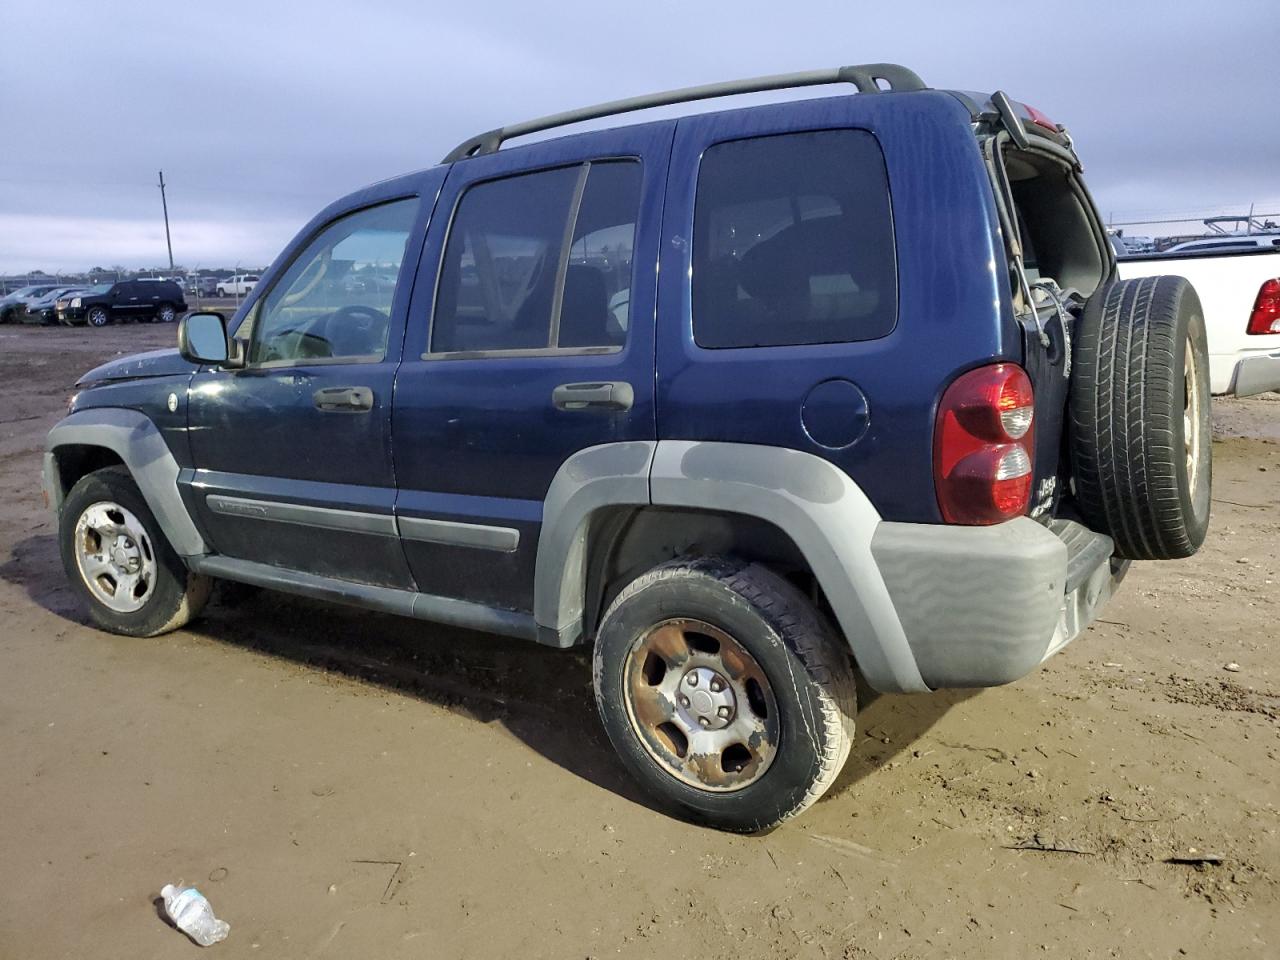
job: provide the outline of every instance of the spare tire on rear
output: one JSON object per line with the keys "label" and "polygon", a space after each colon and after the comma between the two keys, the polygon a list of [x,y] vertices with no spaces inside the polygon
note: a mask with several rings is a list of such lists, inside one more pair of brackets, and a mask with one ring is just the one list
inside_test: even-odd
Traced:
{"label": "spare tire on rear", "polygon": [[1207,343],[1201,303],[1192,285],[1182,277],[1160,276],[1118,281],[1100,288],[1087,304],[1077,329],[1070,394],[1070,445],[1077,506],[1091,526],[1113,538],[1118,556],[1130,559],[1173,559],[1191,556],[1202,545],[1208,529],[1211,482],[1211,439]]}

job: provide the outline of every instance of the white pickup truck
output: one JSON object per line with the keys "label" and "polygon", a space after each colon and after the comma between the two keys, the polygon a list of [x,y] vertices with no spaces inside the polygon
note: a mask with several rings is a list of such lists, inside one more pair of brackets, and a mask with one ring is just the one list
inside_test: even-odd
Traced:
{"label": "white pickup truck", "polygon": [[221,297],[234,296],[244,296],[253,290],[260,279],[258,275],[244,275],[238,274],[226,279],[217,281],[216,294]]}
{"label": "white pickup truck", "polygon": [[1190,280],[1199,295],[1204,310],[1209,352],[1211,392],[1216,395],[1247,396],[1280,389],[1280,245],[1252,244],[1245,247],[1212,247],[1161,254],[1120,257],[1119,274],[1124,279],[1167,274],[1182,276]]}

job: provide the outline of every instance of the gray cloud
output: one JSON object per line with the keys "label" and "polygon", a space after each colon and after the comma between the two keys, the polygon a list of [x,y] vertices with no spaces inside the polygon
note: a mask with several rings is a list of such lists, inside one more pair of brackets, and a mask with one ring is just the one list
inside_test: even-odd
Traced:
{"label": "gray cloud", "polygon": [[81,268],[105,261],[150,265],[164,260],[156,171],[163,166],[169,183],[176,258],[186,263],[265,263],[323,204],[362,184],[435,163],[457,140],[502,123],[618,96],[739,76],[877,60],[906,62],[934,86],[1008,91],[1071,127],[1086,162],[1088,182],[1104,212],[1121,219],[1214,212],[1253,201],[1280,209],[1280,133],[1275,106],[1280,74],[1262,51],[1276,50],[1280,24],[1273,2],[1082,3],[1036,6],[998,3],[898,4],[795,2],[584,4],[366,2],[172,4],[143,0],[108,15],[98,3],[59,3],[7,12],[5,57],[0,60],[0,270]]}

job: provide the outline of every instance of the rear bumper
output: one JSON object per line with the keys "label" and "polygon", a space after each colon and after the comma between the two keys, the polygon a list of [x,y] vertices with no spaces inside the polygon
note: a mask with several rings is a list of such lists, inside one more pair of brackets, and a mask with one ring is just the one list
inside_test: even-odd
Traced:
{"label": "rear bumper", "polygon": [[1127,563],[1112,560],[1113,541],[1072,521],[1058,520],[1048,528],[1026,517],[991,527],[967,527],[881,522],[872,539],[872,552],[897,613],[920,675],[931,689],[997,686],[1020,678],[1076,637],[1097,615],[1127,571]]}
{"label": "rear bumper", "polygon": [[1238,397],[1245,397],[1271,391],[1280,390],[1280,348],[1272,352],[1253,355],[1240,360],[1236,366],[1233,381],[1233,393]]}

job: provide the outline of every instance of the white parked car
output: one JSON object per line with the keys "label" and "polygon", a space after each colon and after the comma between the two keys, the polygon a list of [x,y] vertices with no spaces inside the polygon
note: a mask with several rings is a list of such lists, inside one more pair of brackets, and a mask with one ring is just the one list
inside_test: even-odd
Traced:
{"label": "white parked car", "polygon": [[1249,236],[1228,236],[1212,237],[1188,241],[1169,247],[1164,253],[1169,254],[1214,251],[1222,253],[1255,251],[1259,249],[1280,249],[1280,234],[1264,234]]}
{"label": "white parked car", "polygon": [[1190,280],[1199,296],[1205,314],[1212,394],[1246,396],[1280,389],[1280,235],[1209,238],[1180,244],[1162,254],[1119,259],[1119,272],[1122,279],[1167,274],[1182,276]]}
{"label": "white parked car", "polygon": [[258,275],[242,274],[218,281],[216,291],[218,296],[243,296],[248,294],[256,285],[260,278]]}

